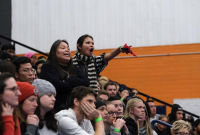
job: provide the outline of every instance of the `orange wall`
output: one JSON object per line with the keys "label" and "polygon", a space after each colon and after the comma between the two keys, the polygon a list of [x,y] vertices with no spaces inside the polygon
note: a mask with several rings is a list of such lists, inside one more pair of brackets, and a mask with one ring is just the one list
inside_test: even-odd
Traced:
{"label": "orange wall", "polygon": [[[164,101],[171,104],[173,103],[173,99],[194,98],[200,98],[200,54],[192,54],[190,55],[181,55],[167,56],[149,57],[127,58],[123,58],[115,59],[111,60],[106,68],[100,75],[106,76],[110,79],[126,85],[129,87],[137,88],[141,92]],[[164,54],[173,53],[200,52],[200,43],[195,44],[172,45],[162,46],[140,47],[131,48],[135,52],[138,56],[141,55]],[[103,52],[109,52],[113,49],[106,49],[104,50],[95,50],[94,54],[97,56]],[[171,110],[171,108],[167,107],[167,115]],[[117,56],[132,56],[130,55],[121,54]],[[158,102],[157,105],[161,105]],[[72,52],[73,57],[74,52]]]}

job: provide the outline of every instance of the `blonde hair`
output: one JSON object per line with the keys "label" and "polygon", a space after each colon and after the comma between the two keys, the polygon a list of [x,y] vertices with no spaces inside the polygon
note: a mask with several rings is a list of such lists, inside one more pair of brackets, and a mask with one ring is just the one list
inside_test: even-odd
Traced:
{"label": "blonde hair", "polygon": [[180,129],[185,129],[185,127],[188,131],[189,133],[191,129],[191,128],[190,124],[188,122],[181,120],[177,120],[179,121],[175,121],[173,124],[172,129],[173,133],[177,133]]}
{"label": "blonde hair", "polygon": [[131,109],[129,108],[134,109],[135,108],[138,102],[143,102],[141,99],[137,98],[132,98],[134,99],[130,99],[127,104],[126,107],[124,115],[125,119],[131,116],[130,115],[129,109]]}

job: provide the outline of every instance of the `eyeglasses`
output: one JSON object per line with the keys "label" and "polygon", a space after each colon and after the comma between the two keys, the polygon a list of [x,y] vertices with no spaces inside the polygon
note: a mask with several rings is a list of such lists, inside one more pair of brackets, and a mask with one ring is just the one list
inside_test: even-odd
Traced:
{"label": "eyeglasses", "polygon": [[117,112],[108,112],[108,114],[113,116],[114,114],[117,115],[119,113]]}
{"label": "eyeglasses", "polygon": [[15,86],[11,88],[3,88],[6,89],[10,90],[13,91],[16,95],[19,90],[20,92],[20,88]]}
{"label": "eyeglasses", "polygon": [[22,70],[23,72],[28,73],[32,72],[34,75],[36,72],[36,70],[32,68],[28,69],[24,69]]}
{"label": "eyeglasses", "polygon": [[174,134],[178,135],[189,135],[189,133],[181,132],[179,132]]}

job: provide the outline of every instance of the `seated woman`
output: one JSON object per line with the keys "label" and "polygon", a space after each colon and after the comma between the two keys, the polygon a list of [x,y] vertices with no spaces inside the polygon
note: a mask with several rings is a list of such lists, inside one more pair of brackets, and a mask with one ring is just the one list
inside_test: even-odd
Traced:
{"label": "seated woman", "polygon": [[[167,130],[169,129],[165,126],[161,124],[157,123],[157,125],[155,125],[155,130],[158,135],[170,135],[170,130]],[[164,115],[160,115],[159,117],[159,121],[160,120],[164,122],[169,123],[169,119],[168,116]]]}
{"label": "seated woman", "polygon": [[119,54],[121,51],[122,53],[121,47],[119,47],[113,50],[109,53],[104,53],[96,57],[93,54],[94,48],[94,44],[93,37],[87,34],[82,36],[77,40],[77,51],[73,57],[73,64],[81,70],[88,78],[90,82],[90,84],[89,86],[93,88],[96,92],[98,91],[97,86],[97,79],[100,72],[107,66],[108,62],[109,61]]}
{"label": "seated woman", "polygon": [[126,106],[124,117],[125,117],[126,125],[130,133],[130,134],[134,135],[138,135],[139,131],[138,130],[139,125],[138,124],[138,119],[142,119],[145,115],[145,106],[142,100],[138,98],[134,98],[129,100]]}
{"label": "seated woman", "polygon": [[54,117],[54,106],[56,99],[55,100],[56,91],[54,86],[49,82],[45,80],[39,79],[35,79],[33,83],[31,84],[34,86],[38,89],[39,93],[38,103],[38,107],[37,107],[35,112],[37,116],[38,116],[40,121],[39,124],[39,133],[42,135],[56,135],[58,134],[57,129],[57,121]]}
{"label": "seated woman", "polygon": [[189,133],[191,129],[191,127],[189,123],[182,120],[177,120],[179,121],[175,121],[172,126],[172,131],[173,135],[189,135]]}
{"label": "seated woman", "polygon": [[14,78],[8,73],[3,73],[1,74],[0,75],[0,113],[1,117],[0,118],[0,134],[3,135],[21,135],[20,131],[20,127],[18,119],[14,110],[14,107],[18,106],[19,102],[18,103],[18,99],[21,94],[21,93]]}
{"label": "seated woman", "polygon": [[87,76],[82,73],[74,68],[71,57],[71,52],[67,41],[63,40],[58,40],[53,43],[53,44],[50,50],[49,56],[47,62],[43,64],[42,69],[41,67],[40,79],[44,79],[48,81],[53,84],[53,85],[56,89],[57,94],[56,96],[56,100],[54,108],[56,109],[56,113],[57,112],[68,107],[66,105],[68,98],[68,97],[73,88],[77,86],[89,86],[89,82]]}
{"label": "seated woman", "polygon": [[21,135],[39,135],[38,130],[39,119],[34,113],[36,109],[37,105],[38,91],[34,86],[29,83],[25,82],[17,82],[18,88],[19,86],[20,92],[23,94],[19,97],[18,102],[19,100],[19,105],[16,109],[18,118],[19,118],[20,125],[21,131]]}
{"label": "seated woman", "polygon": [[142,135],[157,135],[157,133],[152,129],[149,117],[150,115],[150,113],[148,117],[148,114],[147,107],[150,107],[146,104],[144,105],[146,105],[145,109],[145,113],[143,117],[143,118],[138,119],[139,125],[139,134]]}

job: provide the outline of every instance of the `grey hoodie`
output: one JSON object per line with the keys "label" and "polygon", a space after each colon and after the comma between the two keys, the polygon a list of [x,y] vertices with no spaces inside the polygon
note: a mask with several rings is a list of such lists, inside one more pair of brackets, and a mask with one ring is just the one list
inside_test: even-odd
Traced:
{"label": "grey hoodie", "polygon": [[68,110],[62,110],[59,112],[55,114],[55,118],[57,119],[59,123],[58,124],[58,130],[59,134],[64,135],[94,135],[94,130],[92,126],[90,121],[85,119],[80,123],[80,125],[78,124],[75,113],[74,113],[73,109],[69,108]]}

